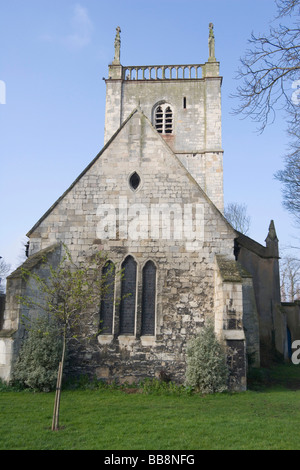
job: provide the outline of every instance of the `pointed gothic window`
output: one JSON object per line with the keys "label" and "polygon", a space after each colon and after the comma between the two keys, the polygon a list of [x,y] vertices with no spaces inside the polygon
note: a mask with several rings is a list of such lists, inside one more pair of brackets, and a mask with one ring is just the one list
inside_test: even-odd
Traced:
{"label": "pointed gothic window", "polygon": [[155,335],[155,309],[156,287],[156,267],[152,261],[148,261],[143,269],[143,275],[142,298],[142,322],[141,335]]}
{"label": "pointed gothic window", "polygon": [[100,334],[112,334],[113,324],[114,298],[115,274],[115,268],[114,264],[109,260],[105,265],[102,271],[103,280],[104,294],[101,300],[100,313]]}
{"label": "pointed gothic window", "polygon": [[137,268],[136,263],[133,257],[129,255],[122,264],[123,276],[121,287],[121,294],[120,317],[120,335],[134,335],[135,327],[136,294],[136,284]]}
{"label": "pointed gothic window", "polygon": [[171,106],[166,103],[165,103],[156,107],[154,115],[155,127],[158,132],[164,134],[172,134],[173,132],[173,112]]}
{"label": "pointed gothic window", "polygon": [[130,187],[135,191],[138,187],[140,184],[140,177],[135,171],[130,177],[129,179]]}

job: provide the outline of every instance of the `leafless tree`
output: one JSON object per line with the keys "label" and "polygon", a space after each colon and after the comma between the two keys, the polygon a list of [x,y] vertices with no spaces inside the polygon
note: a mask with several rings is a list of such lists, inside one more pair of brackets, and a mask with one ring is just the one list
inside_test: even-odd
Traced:
{"label": "leafless tree", "polygon": [[225,217],[232,226],[238,231],[246,235],[249,233],[251,219],[247,214],[247,206],[244,204],[232,203],[228,203],[225,207],[224,213]]}
{"label": "leafless tree", "polygon": [[299,193],[300,181],[300,51],[300,0],[275,0],[278,10],[278,14],[274,19],[268,33],[257,35],[252,33],[249,43],[249,47],[241,61],[241,65],[237,77],[242,83],[237,89],[236,97],[240,100],[235,112],[251,118],[258,123],[258,130],[262,132],[268,124],[274,122],[277,111],[284,111],[287,122],[287,130],[290,143],[290,148],[285,157],[285,168],[274,175],[283,185],[283,195],[284,207],[292,213],[300,224],[300,197]]}
{"label": "leafless tree", "polygon": [[296,300],[300,300],[300,260],[292,256],[284,256],[281,261],[280,271],[281,281],[281,298],[283,302],[292,302]]}
{"label": "leafless tree", "polygon": [[[293,215],[298,226],[300,226],[300,120],[294,119],[294,122],[290,124],[290,128],[288,132],[291,139],[289,150],[290,150],[284,158],[285,164],[284,169],[276,172],[274,177],[282,183],[283,187],[282,191],[283,197],[283,206]],[[299,84],[300,86],[300,79]]]}
{"label": "leafless tree", "polygon": [[0,258],[0,293],[4,293],[5,291],[5,280],[11,270],[11,265],[5,262],[3,258]]}
{"label": "leafless tree", "polygon": [[297,90],[292,90],[291,86],[298,86],[294,82],[299,80],[300,64],[300,27],[299,20],[300,0],[277,0],[278,17],[273,21],[277,21],[288,15],[293,15],[293,23],[287,26],[280,23],[271,27],[268,34],[255,35],[253,32],[249,41],[250,46],[241,60],[241,64],[237,78],[243,82],[237,89],[237,95],[241,103],[235,111],[250,117],[259,123],[259,129],[263,130],[267,124],[275,119],[276,110],[283,108],[295,112],[299,115],[298,98]]}
{"label": "leafless tree", "polygon": [[293,11],[293,9],[299,5],[299,0],[277,0],[277,3],[276,1],[279,10],[278,14],[278,18],[291,14]]}
{"label": "leafless tree", "polygon": [[24,236],[21,241],[20,244],[19,255],[18,253],[17,262],[18,266],[22,265],[25,262],[27,258],[26,252],[26,248],[28,243],[28,238],[27,240]]}

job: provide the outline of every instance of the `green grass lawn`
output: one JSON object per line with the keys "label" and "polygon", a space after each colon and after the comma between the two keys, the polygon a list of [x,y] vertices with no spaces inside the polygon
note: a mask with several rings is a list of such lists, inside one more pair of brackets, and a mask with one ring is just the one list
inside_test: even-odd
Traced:
{"label": "green grass lawn", "polygon": [[50,430],[54,400],[54,393],[41,393],[4,391],[0,392],[0,449],[65,450],[79,449],[128,450],[190,450],[215,449],[300,449],[300,389],[297,391],[300,370],[293,368],[276,369],[271,378],[266,374],[259,378],[255,386],[259,391],[252,390],[241,393],[207,395],[209,396],[190,395],[129,393],[120,390],[99,389],[95,390],[64,390],[62,394],[60,420],[61,429],[55,433]]}

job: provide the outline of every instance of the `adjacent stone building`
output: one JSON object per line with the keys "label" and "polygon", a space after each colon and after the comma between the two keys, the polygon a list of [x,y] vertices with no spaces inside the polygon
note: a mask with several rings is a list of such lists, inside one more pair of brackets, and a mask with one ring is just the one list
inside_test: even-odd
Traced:
{"label": "adjacent stone building", "polygon": [[[225,346],[230,373],[230,388],[238,390],[245,390],[248,358],[258,366],[260,362],[260,340],[270,349],[276,342],[276,348],[285,355],[285,319],[280,311],[278,256],[278,242],[272,221],[265,247],[234,230],[223,215],[223,153],[221,137],[221,78],[215,54],[213,26],[209,26],[209,58],[204,64],[179,65],[123,66],[120,60],[120,28],[117,28],[114,60],[109,66],[106,82],[105,141],[103,148],[76,180],[42,217],[28,233],[30,243],[29,256],[24,266],[39,271],[42,256],[47,256],[54,265],[58,263],[65,243],[74,259],[84,260],[92,249],[100,249],[109,255],[109,264],[117,271],[124,268],[124,279],[114,278],[114,298],[101,300],[99,307],[99,321],[103,327],[100,334],[84,348],[71,351],[70,370],[95,374],[98,378],[123,382],[158,376],[163,372],[180,383],[185,379],[187,342],[210,320],[214,323],[216,333]],[[20,320],[23,309],[15,297],[26,289],[17,269],[8,279],[4,323],[0,338],[0,375],[7,380],[10,376],[12,364],[23,336]],[[114,299],[123,298],[118,304]]]}

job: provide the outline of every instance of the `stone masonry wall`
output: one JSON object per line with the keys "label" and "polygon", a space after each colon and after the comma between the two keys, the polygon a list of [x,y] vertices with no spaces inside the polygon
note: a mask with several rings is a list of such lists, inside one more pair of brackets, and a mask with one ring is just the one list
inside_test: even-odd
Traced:
{"label": "stone masonry wall", "polygon": [[[176,158],[142,113],[136,111],[124,124],[120,131],[88,169],[41,220],[30,233],[30,254],[60,241],[66,243],[74,258],[81,259],[93,248],[103,250],[115,264],[118,271],[122,262],[129,253],[137,261],[137,278],[138,292],[134,335],[119,335],[118,307],[115,312],[113,334],[88,343],[80,356],[77,350],[73,363],[75,370],[88,371],[106,379],[132,380],[144,376],[153,376],[163,369],[176,380],[183,381],[185,369],[185,349],[187,341],[197,333],[207,319],[214,318],[214,262],[216,254],[224,254],[233,259],[232,247],[235,234],[233,230]],[[177,220],[171,222],[171,235],[166,237],[166,217],[160,228],[160,237],[153,236],[152,229],[157,230],[151,216],[151,209],[158,204],[184,211],[187,205],[200,206],[201,219],[197,220],[200,236],[199,240],[185,239]],[[142,336],[140,331],[142,268],[149,259],[157,265],[157,294],[155,336]],[[136,192],[130,188],[129,178],[134,170],[140,175],[141,183]],[[104,228],[110,231],[117,219],[115,236],[105,236]],[[120,293],[120,282],[116,282],[116,298]],[[127,217],[127,235],[125,230],[124,217]],[[194,212],[192,223],[196,222]]]}
{"label": "stone masonry wall", "polygon": [[5,301],[5,294],[0,294],[0,330],[2,329],[3,325],[4,317]]}

